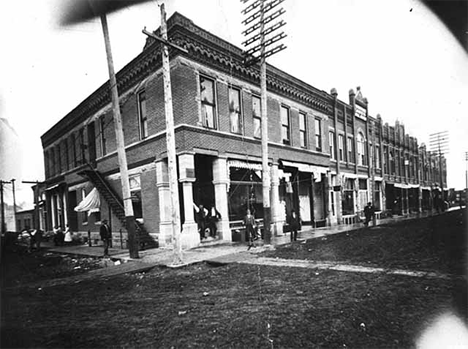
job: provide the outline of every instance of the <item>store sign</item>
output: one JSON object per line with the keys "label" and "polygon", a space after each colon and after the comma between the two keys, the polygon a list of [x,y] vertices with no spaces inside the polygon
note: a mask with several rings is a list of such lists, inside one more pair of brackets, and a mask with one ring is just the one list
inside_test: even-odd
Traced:
{"label": "store sign", "polygon": [[356,107],[355,116],[360,119],[363,120],[367,120],[366,114],[366,110],[363,108],[357,105],[354,107]]}

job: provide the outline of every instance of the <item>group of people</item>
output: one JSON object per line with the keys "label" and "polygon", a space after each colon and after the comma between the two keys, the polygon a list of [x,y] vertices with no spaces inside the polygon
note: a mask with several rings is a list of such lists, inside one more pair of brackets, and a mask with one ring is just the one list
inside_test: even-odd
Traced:
{"label": "group of people", "polygon": [[200,235],[200,241],[203,241],[203,239],[207,239],[208,237],[215,238],[217,233],[217,223],[221,218],[220,213],[213,206],[210,210],[206,208],[202,205],[197,206],[194,204],[196,222],[198,227],[198,231]]}
{"label": "group of people", "polygon": [[65,231],[61,230],[61,226],[56,226],[52,229],[54,234],[53,239],[55,246],[62,246],[68,244],[69,244],[73,241],[72,237],[72,233],[68,224],[67,223]]}

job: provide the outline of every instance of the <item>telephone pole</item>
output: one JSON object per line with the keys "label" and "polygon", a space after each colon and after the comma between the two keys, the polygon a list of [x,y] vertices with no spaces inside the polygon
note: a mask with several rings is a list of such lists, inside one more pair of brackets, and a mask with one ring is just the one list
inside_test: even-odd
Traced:
{"label": "telephone pole", "polygon": [[136,231],[136,225],[131,198],[130,187],[128,177],[128,170],[120,110],[117,83],[114,69],[106,14],[129,6],[148,1],[149,0],[122,0],[118,1],[108,0],[76,0],[68,3],[62,20],[62,24],[67,25],[79,23],[96,17],[100,17],[103,31],[109,75],[109,85],[111,97],[117,147],[117,154],[119,166],[125,215],[125,224],[128,235],[128,243],[130,258],[139,258],[138,247],[138,237]]}
{"label": "telephone pole", "polygon": [[2,236],[4,233],[5,235],[6,229],[5,218],[4,199],[3,188],[3,184],[11,183],[6,181],[0,180],[0,196],[1,214],[1,226],[0,228]]}
{"label": "telephone pole", "polygon": [[166,17],[165,6],[163,2],[160,6],[161,24],[160,29],[161,37],[149,32],[144,29],[143,33],[161,43],[164,92],[166,130],[166,143],[168,158],[168,166],[169,186],[171,197],[172,236],[174,256],[173,264],[177,265],[183,263],[182,248],[181,244],[179,192],[177,173],[175,134],[174,127],[172,99],[169,54],[169,46],[182,52],[189,53],[183,48],[171,43],[168,41]]}
{"label": "telephone pole", "polygon": [[[246,37],[251,36],[242,44],[246,47],[252,47],[244,52],[245,56],[245,65],[250,66],[260,62],[261,113],[261,137],[262,159],[262,189],[264,221],[264,232],[265,242],[268,246],[271,242],[271,221],[270,190],[271,186],[270,175],[270,170],[268,164],[268,124],[267,101],[267,75],[266,58],[280,51],[284,50],[286,46],[282,44],[270,47],[287,36],[283,32],[273,35],[276,30],[282,27],[287,23],[281,20],[273,24],[267,25],[285,13],[285,9],[281,8],[272,12],[277,6],[281,4],[284,0],[253,0],[241,13],[245,15],[250,14],[241,24],[250,25],[243,33]],[[241,0],[244,4],[250,2],[250,0]]]}
{"label": "telephone pole", "polygon": [[430,134],[430,148],[431,152],[438,153],[439,159],[439,172],[441,192],[441,197],[442,205],[444,205],[444,186],[443,169],[442,162],[443,156],[449,152],[449,148],[448,144],[449,142],[449,138],[448,131],[441,131],[441,132]]}
{"label": "telephone pole", "polygon": [[138,247],[138,239],[136,235],[136,222],[134,216],[129,182],[127,161],[125,149],[124,137],[121,118],[117,85],[114,69],[106,14],[104,13],[100,15],[103,32],[106,51],[109,75],[109,80],[116,137],[117,151],[120,173],[126,225],[128,236],[128,243],[130,258],[139,258]]}

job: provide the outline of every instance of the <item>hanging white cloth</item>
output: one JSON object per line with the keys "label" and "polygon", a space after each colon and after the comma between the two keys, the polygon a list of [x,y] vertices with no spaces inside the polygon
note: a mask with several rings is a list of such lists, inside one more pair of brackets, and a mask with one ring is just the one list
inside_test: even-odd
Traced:
{"label": "hanging white cloth", "polygon": [[100,211],[100,198],[99,193],[95,187],[74,209],[77,212],[81,212],[88,211],[91,213]]}

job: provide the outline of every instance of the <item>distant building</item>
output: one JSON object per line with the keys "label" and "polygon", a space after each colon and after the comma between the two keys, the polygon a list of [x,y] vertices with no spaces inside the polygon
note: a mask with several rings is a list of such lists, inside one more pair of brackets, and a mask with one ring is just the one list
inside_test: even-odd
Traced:
{"label": "distant building", "polygon": [[[401,124],[391,127],[382,124],[382,120],[368,115],[367,102],[359,88],[349,93],[349,104],[338,100],[336,92],[326,93],[272,66],[268,65],[268,101],[266,106],[261,105],[258,67],[244,68],[242,50],[204,30],[177,12],[167,21],[170,40],[188,49],[188,54],[171,51],[171,72],[181,211],[182,243],[185,248],[200,245],[194,206],[203,205],[210,213],[214,207],[220,214],[215,239],[222,241],[236,240],[247,208],[255,212],[257,218],[262,219],[261,108],[266,107],[268,112],[269,154],[271,181],[271,206],[273,233],[281,233],[287,216],[293,209],[298,212],[304,224],[313,227],[354,222],[359,217],[366,202],[374,201],[380,212],[389,209],[398,213],[421,210],[421,188],[418,175],[419,152],[416,140],[405,134]],[[125,246],[126,234],[114,129],[108,83],[105,83],[42,136],[45,163],[44,212],[46,227],[69,224],[73,231],[97,236],[101,220],[108,219],[111,223],[116,245]],[[117,74],[127,158],[129,166],[131,197],[141,240],[163,246],[170,244],[172,231],[165,134],[165,119],[160,46],[149,37],[143,51]],[[401,199],[399,206],[394,202],[397,197]],[[86,207],[84,212],[74,211]]]}
{"label": "distant building", "polygon": [[19,232],[28,229],[34,228],[34,209],[30,209],[32,210],[26,210],[18,211],[16,214],[16,223],[17,231]]}

